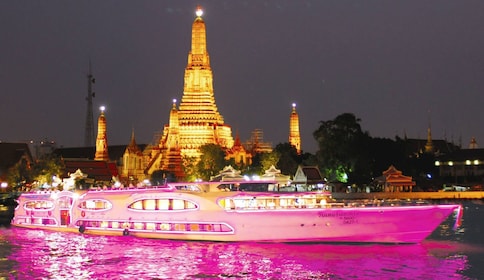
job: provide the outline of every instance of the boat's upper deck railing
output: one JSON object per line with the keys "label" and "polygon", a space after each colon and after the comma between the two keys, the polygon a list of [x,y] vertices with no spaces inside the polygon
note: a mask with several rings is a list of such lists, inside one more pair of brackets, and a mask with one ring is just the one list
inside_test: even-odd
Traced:
{"label": "boat's upper deck railing", "polygon": [[369,200],[336,201],[326,194],[309,194],[311,193],[301,194],[294,193],[289,195],[265,195],[258,196],[242,195],[226,197],[218,201],[219,206],[220,206],[226,210],[269,210],[282,209],[323,208],[353,208],[376,207],[385,207],[402,206],[419,205],[427,203],[427,202],[419,200],[376,200],[378,199]]}

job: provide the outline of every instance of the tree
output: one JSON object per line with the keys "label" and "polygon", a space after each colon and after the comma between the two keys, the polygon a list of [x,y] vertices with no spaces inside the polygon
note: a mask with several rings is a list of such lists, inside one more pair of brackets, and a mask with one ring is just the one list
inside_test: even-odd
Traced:
{"label": "tree", "polygon": [[313,134],[314,137],[318,144],[319,150],[315,153],[320,167],[325,175],[330,181],[351,182],[358,183],[370,180],[370,160],[367,150],[370,138],[367,132],[363,132],[359,123],[361,120],[350,113],[345,113],[338,116],[333,120],[320,122],[320,126]]}
{"label": "tree", "polygon": [[31,168],[28,163],[25,159],[22,159],[9,169],[7,175],[7,179],[8,185],[14,189],[14,190],[21,186],[22,184],[26,183],[30,183],[32,180],[32,173]]}
{"label": "tree", "polygon": [[183,163],[182,166],[185,176],[185,180],[188,181],[194,181],[200,177],[199,173],[198,175],[197,164],[197,157],[192,157],[186,156],[182,158]]}
{"label": "tree", "polygon": [[291,175],[295,174],[298,167],[301,163],[301,158],[299,154],[298,156],[297,150],[294,146],[289,143],[281,143],[276,146],[274,150],[280,155],[276,167],[281,170],[281,173]]}
{"label": "tree", "polygon": [[32,170],[32,179],[38,182],[39,186],[45,184],[52,184],[54,176],[60,176],[65,169],[65,167],[60,157],[53,154],[46,154],[39,158],[34,164]]}
{"label": "tree", "polygon": [[213,176],[217,175],[228,163],[225,159],[225,153],[221,146],[214,144],[208,144],[201,146],[200,150],[201,154],[200,160],[197,164],[197,172],[203,180],[209,180]]}
{"label": "tree", "polygon": [[272,152],[268,153],[267,152],[263,153],[260,154],[260,174],[262,174],[273,165],[276,166],[279,161],[281,155],[280,155],[278,151],[274,150]]}

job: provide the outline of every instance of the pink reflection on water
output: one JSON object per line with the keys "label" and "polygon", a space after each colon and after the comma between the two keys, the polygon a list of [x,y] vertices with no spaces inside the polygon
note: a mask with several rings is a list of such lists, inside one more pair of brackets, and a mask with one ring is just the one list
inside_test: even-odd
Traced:
{"label": "pink reflection on water", "polygon": [[2,238],[12,245],[12,252],[7,258],[14,263],[10,273],[13,279],[198,279],[340,279],[348,278],[369,279],[429,279],[438,277],[440,279],[464,279],[460,273],[467,268],[467,257],[459,252],[468,249],[457,243],[439,242],[428,242],[416,245],[377,245],[287,244],[234,243],[194,242],[142,239],[129,236],[111,237],[94,236],[12,228]]}

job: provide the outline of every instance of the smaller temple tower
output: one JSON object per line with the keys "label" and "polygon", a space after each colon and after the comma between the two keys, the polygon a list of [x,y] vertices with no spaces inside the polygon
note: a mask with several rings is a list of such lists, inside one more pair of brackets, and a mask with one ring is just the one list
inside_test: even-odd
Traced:
{"label": "smaller temple tower", "polygon": [[173,98],[173,104],[172,108],[170,112],[169,125],[165,127],[165,131],[164,136],[167,138],[163,139],[165,145],[161,147],[161,161],[159,166],[161,170],[169,170],[174,174],[176,178],[181,179],[185,176],[182,166],[182,159],[180,145],[180,130],[178,112],[176,104],[177,100]]}
{"label": "smaller temple tower", "polygon": [[107,139],[106,122],[105,113],[104,115],[105,108],[106,107],[102,106],[100,107],[101,113],[98,119],[98,132],[96,140],[96,147],[95,160],[102,161],[109,161],[108,148]]}
{"label": "smaller temple tower", "polygon": [[237,131],[234,144],[232,148],[228,149],[226,153],[227,153],[226,159],[234,159],[235,165],[240,168],[241,167],[246,166],[252,164],[252,154],[245,149],[240,140],[240,138],[238,133]]}
{"label": "smaller temple tower", "polygon": [[301,152],[301,142],[299,128],[299,117],[297,112],[296,111],[296,105],[294,102],[292,105],[292,111],[290,117],[289,138],[289,143],[295,147],[297,151],[298,154],[302,153]]}
{"label": "smaller temple tower", "polygon": [[469,145],[469,149],[478,149],[478,145],[476,140],[475,137],[472,137]]}
{"label": "smaller temple tower", "polygon": [[425,145],[425,153],[431,154],[434,153],[434,148],[432,139],[431,130],[431,129],[429,125],[427,136],[427,141]]}
{"label": "smaller temple tower", "polygon": [[127,146],[123,155],[123,163],[121,175],[126,178],[130,181],[141,181],[144,177],[144,159],[143,154],[141,150],[137,144],[135,138],[134,129],[133,129],[130,142],[128,146]]}

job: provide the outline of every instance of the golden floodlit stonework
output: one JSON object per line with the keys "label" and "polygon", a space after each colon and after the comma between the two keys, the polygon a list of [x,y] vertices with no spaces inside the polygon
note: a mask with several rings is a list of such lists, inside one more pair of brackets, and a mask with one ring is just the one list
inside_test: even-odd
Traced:
{"label": "golden floodlit stonework", "polygon": [[157,146],[150,149],[148,166],[146,174],[150,174],[156,170],[166,170],[175,173],[176,177],[183,177],[183,172],[181,166],[183,157],[200,157],[199,148],[206,144],[217,144],[229,150],[234,144],[231,127],[225,124],[223,119],[216,106],[213,87],[213,75],[210,64],[210,58],[207,51],[205,22],[202,17],[203,11],[198,7],[196,17],[192,26],[192,36],[191,49],[188,55],[188,62],[185,70],[183,95],[178,109],[174,100],[171,110],[169,124],[164,127],[163,133]]}
{"label": "golden floodlit stonework", "polygon": [[299,117],[297,112],[296,111],[296,105],[294,102],[292,105],[292,111],[290,117],[289,139],[289,143],[295,147],[297,151],[298,154],[302,153],[301,152],[301,141],[299,129]]}

